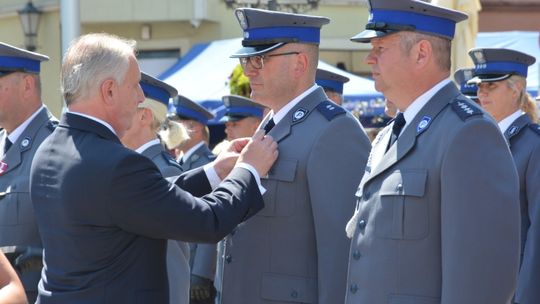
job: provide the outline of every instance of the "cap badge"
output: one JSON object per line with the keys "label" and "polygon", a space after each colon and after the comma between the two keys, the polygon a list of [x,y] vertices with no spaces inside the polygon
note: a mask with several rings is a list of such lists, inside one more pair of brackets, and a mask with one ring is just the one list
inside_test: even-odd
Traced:
{"label": "cap badge", "polygon": [[484,55],[482,51],[476,51],[478,52],[474,52],[474,56],[476,60],[477,64],[485,64],[486,62]]}
{"label": "cap badge", "polygon": [[243,30],[244,28],[244,30],[248,28],[247,19],[246,21],[245,15],[243,11],[239,10],[240,11],[236,11],[236,15],[240,25]]}
{"label": "cap badge", "polygon": [[417,129],[417,133],[420,133],[428,127],[432,119],[431,117],[426,116],[425,115],[419,123],[418,122]]}

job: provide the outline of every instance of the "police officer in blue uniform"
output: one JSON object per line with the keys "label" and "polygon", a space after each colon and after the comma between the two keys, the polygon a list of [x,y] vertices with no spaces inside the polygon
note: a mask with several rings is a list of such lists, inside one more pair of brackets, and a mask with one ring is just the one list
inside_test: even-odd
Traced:
{"label": "police officer in blue uniform", "polygon": [[[211,151],[208,146],[209,138],[209,131],[207,125],[208,121],[215,117],[212,113],[197,103],[182,95],[178,95],[172,101],[169,107],[169,112],[172,113],[172,119],[180,122],[188,132],[189,139],[181,143],[177,149],[183,153],[176,158],[184,171],[186,171],[203,166],[211,162],[216,157]],[[191,291],[191,304],[199,304],[214,303],[215,289],[213,284],[216,266],[217,244],[204,244],[190,243]]]}
{"label": "police officer in blue uniform", "polygon": [[29,193],[29,177],[32,160],[37,149],[41,143],[53,130],[57,122],[42,103],[41,99],[40,68],[41,62],[49,60],[47,56],[17,48],[4,43],[0,43],[0,86],[2,90],[0,101],[0,125],[3,129],[0,133],[0,247],[17,271],[25,288],[28,299],[32,304],[36,299],[41,268],[42,244],[35,219],[32,204]]}
{"label": "police officer in blue uniform", "polygon": [[[176,89],[160,80],[146,73],[142,72],[140,85],[145,95],[146,99],[137,106],[139,108],[133,118],[132,125],[126,132],[121,139],[122,143],[129,148],[151,159],[156,165],[164,177],[168,177],[180,175],[183,172],[180,166],[172,156],[167,152],[157,136],[159,130],[166,119],[169,99],[174,97],[178,94]],[[167,270],[169,286],[169,304],[185,304],[189,302],[190,271],[189,262],[189,245],[185,242],[174,240],[168,240],[167,245]]]}
{"label": "police officer in blue uniform", "polygon": [[339,105],[343,105],[343,90],[344,84],[348,82],[350,79],[344,76],[324,69],[318,68],[316,74],[316,81],[317,85],[321,86],[324,90],[329,99]]}
{"label": "police officer in blue uniform", "polygon": [[498,48],[478,48],[470,50],[469,54],[475,63],[475,77],[470,80],[471,84],[478,85],[478,97],[480,105],[496,119],[500,129],[507,141],[513,156],[519,177],[519,182],[521,214],[521,263],[514,303],[525,304],[540,303],[540,290],[538,286],[540,278],[540,203],[540,127],[537,123],[538,119],[536,104],[526,91],[526,79],[528,72],[528,67],[535,63],[535,58],[527,54],[514,50]]}
{"label": "police officer in blue uniform", "polygon": [[226,111],[221,121],[225,123],[225,132],[227,136],[227,140],[232,140],[243,137],[251,137],[255,132],[259,126],[263,117],[265,107],[248,98],[237,95],[224,95],[222,98]]}
{"label": "police officer in blue uniform", "polygon": [[478,103],[477,90],[479,89],[475,83],[468,83],[474,76],[474,68],[463,68],[457,70],[454,74],[454,79],[456,83],[459,87],[462,94],[468,97],[472,100]]}
{"label": "police officer in blue uniform", "polygon": [[354,209],[354,191],[360,180],[371,147],[363,128],[351,114],[328,99],[322,88],[315,83],[321,27],[329,22],[329,18],[245,8],[240,8],[234,12],[244,33],[243,47],[232,56],[240,60],[251,87],[251,99],[271,109],[270,113],[262,120],[261,127],[278,142],[280,155],[267,177],[262,182],[267,191],[264,195],[265,207],[256,218],[252,218],[227,237],[224,254],[221,260],[224,265],[221,304],[308,303],[330,304],[343,303],[349,241],[344,234],[344,224]]}
{"label": "police officer in blue uniform", "polygon": [[352,239],[349,260],[346,303],[439,303],[450,304],[509,303],[514,291],[519,260],[519,200],[518,178],[510,152],[494,120],[462,94],[450,79],[451,45],[457,23],[467,18],[466,14],[421,1],[411,0],[370,0],[370,17],[363,31],[351,39],[356,42],[371,43],[372,49],[364,61],[371,66],[376,89],[396,105],[399,113],[374,142],[365,172],[357,191],[357,207],[345,230]]}

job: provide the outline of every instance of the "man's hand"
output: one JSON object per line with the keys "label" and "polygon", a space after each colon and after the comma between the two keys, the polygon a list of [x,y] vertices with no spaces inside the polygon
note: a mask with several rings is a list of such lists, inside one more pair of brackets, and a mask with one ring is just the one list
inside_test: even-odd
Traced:
{"label": "man's hand", "polygon": [[216,172],[222,181],[230,172],[236,163],[240,153],[243,149],[248,143],[250,139],[248,138],[240,138],[230,142],[228,147],[220,153],[214,161],[213,167]]}
{"label": "man's hand", "polygon": [[238,159],[238,162],[246,163],[254,167],[261,177],[265,177],[278,156],[278,146],[271,136],[267,135],[264,135],[264,130],[259,130],[254,134],[252,138],[242,151]]}

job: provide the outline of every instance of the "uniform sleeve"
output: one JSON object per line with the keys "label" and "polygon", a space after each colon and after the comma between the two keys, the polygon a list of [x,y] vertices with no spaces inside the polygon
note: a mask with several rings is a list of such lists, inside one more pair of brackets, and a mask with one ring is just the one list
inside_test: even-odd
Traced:
{"label": "uniform sleeve", "polygon": [[[194,242],[203,242],[216,243],[226,235],[239,223],[261,209],[264,204],[255,180],[249,171],[241,168],[234,169],[227,178],[212,192],[199,198],[164,179],[151,161],[139,155],[131,155],[121,160],[114,169],[108,192],[113,203],[108,208],[111,220],[124,230],[152,238],[173,239]],[[197,170],[183,174],[175,183],[183,187],[193,185],[188,175],[193,174],[194,179],[202,179],[203,172]]]}
{"label": "uniform sleeve", "polygon": [[441,223],[442,283],[441,304],[506,303],[510,301],[514,290],[520,251],[520,220],[518,178],[511,154],[502,135],[495,125],[485,120],[472,118],[449,132],[449,147],[442,159],[441,172]]}
{"label": "uniform sleeve", "polygon": [[[530,158],[525,176],[526,191],[530,224],[527,234],[520,271],[518,279],[518,284],[516,292],[516,302],[525,304],[540,303],[540,289],[538,285],[540,281],[540,144],[537,143],[535,148],[532,153]],[[540,142],[540,138],[535,135],[534,138]]]}
{"label": "uniform sleeve", "polygon": [[318,303],[322,304],[343,303],[344,301],[350,240],[345,236],[345,226],[355,207],[355,193],[364,172],[371,146],[369,141],[358,122],[350,117],[343,115],[332,120],[327,128],[314,145],[308,161],[307,176],[316,238],[318,265]]}

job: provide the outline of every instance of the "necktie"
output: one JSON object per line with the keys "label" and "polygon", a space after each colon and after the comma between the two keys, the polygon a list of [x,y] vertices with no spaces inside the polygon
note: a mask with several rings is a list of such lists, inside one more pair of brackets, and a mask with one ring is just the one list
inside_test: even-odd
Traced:
{"label": "necktie", "polygon": [[265,134],[268,134],[270,131],[275,125],[274,120],[273,122],[273,118],[271,118],[267,123],[264,128],[265,132]]}
{"label": "necktie", "polygon": [[387,148],[387,150],[393,145],[399,136],[404,125],[405,125],[406,121],[405,121],[403,113],[400,112],[395,118],[393,122],[392,131],[389,144]]}
{"label": "necktie", "polygon": [[4,147],[4,155],[6,154],[9,149],[12,145],[12,143],[6,135]]}

